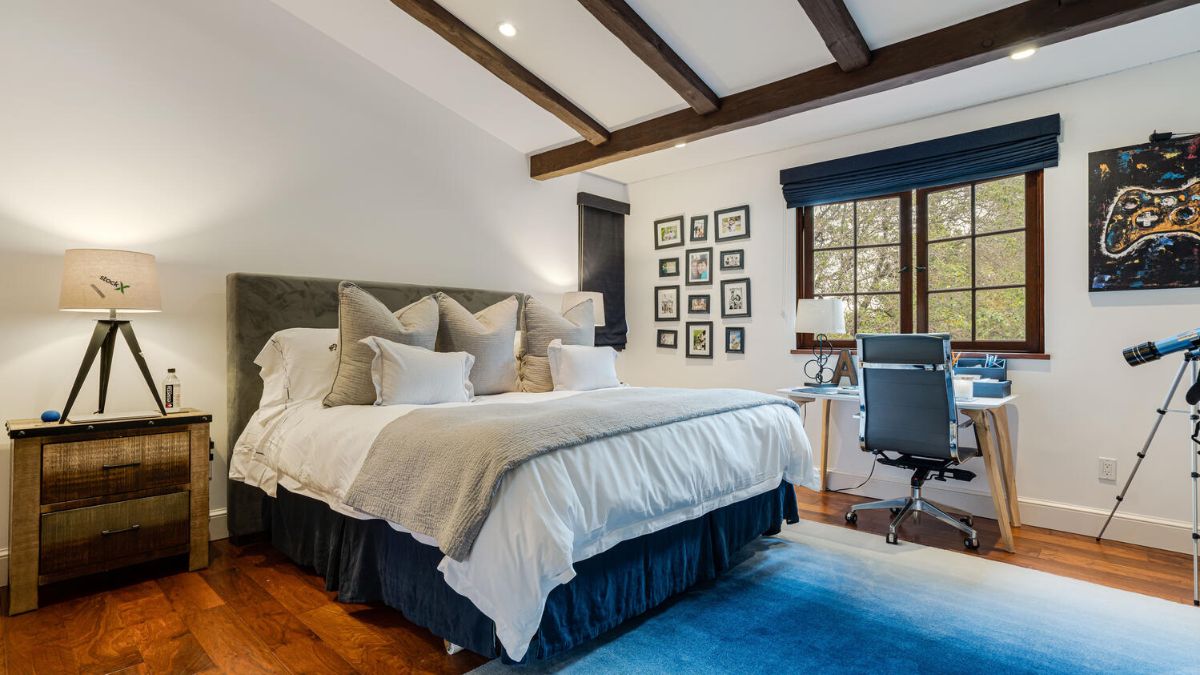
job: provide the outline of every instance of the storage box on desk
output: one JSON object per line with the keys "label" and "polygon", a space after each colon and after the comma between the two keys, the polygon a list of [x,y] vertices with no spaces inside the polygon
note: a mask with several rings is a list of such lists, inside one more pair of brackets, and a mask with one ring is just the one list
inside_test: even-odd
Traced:
{"label": "storage box on desk", "polygon": [[974,381],[973,386],[972,395],[977,398],[1003,398],[1011,395],[1011,381],[1007,380],[999,381]]}
{"label": "storage box on desk", "polygon": [[1007,361],[1001,360],[1005,365],[995,366],[985,366],[986,358],[964,357],[959,359],[954,368],[955,375],[976,375],[983,379],[998,380],[991,382],[974,381],[973,386],[973,396],[984,398],[1001,398],[1011,395],[1011,382],[1007,377]]}

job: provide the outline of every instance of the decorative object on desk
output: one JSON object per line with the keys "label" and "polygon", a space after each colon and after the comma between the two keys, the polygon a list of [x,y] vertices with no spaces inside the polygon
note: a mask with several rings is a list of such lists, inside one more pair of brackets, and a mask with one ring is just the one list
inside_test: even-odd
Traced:
{"label": "decorative object on desk", "polygon": [[680,286],[661,286],[655,288],[655,321],[674,321],[680,319],[679,308],[679,304]]}
{"label": "decorative object on desk", "polygon": [[714,211],[715,241],[720,242],[742,239],[750,237],[750,209],[748,205]]}
{"label": "decorative object on desk", "polygon": [[136,338],[130,321],[117,319],[117,311],[133,313],[161,311],[161,301],[154,255],[135,252],[99,249],[72,249],[65,252],[59,307],[61,311],[108,312],[108,318],[98,320],[60,419],[60,423],[66,422],[96,356],[100,356],[99,396],[97,414],[104,414],[109,380],[118,331],[122,334],[161,414],[166,412]]}
{"label": "decorative object on desk", "polygon": [[592,291],[576,291],[564,293],[562,301],[562,311],[564,315],[571,309],[588,300],[591,300],[593,304],[594,325],[598,327],[606,325],[606,319],[603,293]]}
{"label": "decorative object on desk", "polygon": [[798,299],[795,324],[795,333],[811,333],[815,335],[814,358],[805,365],[804,371],[809,380],[805,385],[821,387],[833,385],[833,370],[826,365],[833,350],[826,333],[841,334],[845,332],[845,302],[839,298]]}
{"label": "decorative object on desk", "polygon": [[739,326],[737,327],[726,327],[725,332],[725,349],[726,353],[745,354],[745,327]]}
{"label": "decorative object on desk", "polygon": [[720,271],[735,271],[744,269],[744,249],[723,250],[720,254]]}
{"label": "decorative object on desk", "polygon": [[711,334],[713,329],[713,322],[687,322],[685,335],[686,341],[685,357],[690,358],[702,358],[711,359],[713,355]]}
{"label": "decorative object on desk", "polygon": [[698,249],[694,249],[687,252],[686,261],[687,270],[686,285],[707,285],[712,283],[711,266],[713,249],[710,247]]}
{"label": "decorative object on desk", "polygon": [[853,357],[848,350],[843,349],[839,351],[838,359],[833,369],[831,381],[835,386],[841,386],[841,382],[843,378],[848,378],[850,382],[849,386],[854,387],[858,386],[859,381],[858,376],[858,372],[853,362]]}
{"label": "decorative object on desk", "polygon": [[1200,135],[1089,153],[1088,159],[1089,181],[1089,230],[1088,235],[1089,291],[1200,287]]}
{"label": "decorative object on desk", "polygon": [[42,422],[49,423],[57,421],[61,418],[61,413],[56,410],[46,410],[41,413],[40,418]]}
{"label": "decorative object on desk", "polygon": [[695,314],[708,314],[710,311],[710,296],[706,294],[693,295],[688,295],[688,312]]}
{"label": "decorative object on desk", "polygon": [[707,241],[708,239],[708,215],[692,216],[690,223],[690,234],[689,241],[693,243]]}
{"label": "decorative object on desk", "polygon": [[657,347],[674,349],[678,347],[677,340],[677,330],[667,329],[657,329]]}
{"label": "decorative object on desk", "polygon": [[663,258],[659,260],[659,277],[674,277],[680,275],[679,264],[679,258]]}
{"label": "decorative object on desk", "polygon": [[751,291],[749,278],[732,279],[722,280],[721,284],[722,318],[747,318],[751,316]]}
{"label": "decorative object on desk", "polygon": [[655,250],[680,246],[684,245],[684,237],[683,233],[684,221],[684,215],[679,215],[654,221],[655,237]]}

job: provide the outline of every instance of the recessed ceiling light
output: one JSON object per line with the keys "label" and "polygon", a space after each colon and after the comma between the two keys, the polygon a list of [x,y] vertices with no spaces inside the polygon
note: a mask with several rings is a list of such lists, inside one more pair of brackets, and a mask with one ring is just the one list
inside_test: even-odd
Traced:
{"label": "recessed ceiling light", "polygon": [[506,37],[513,37],[516,35],[517,31],[514,25],[508,22],[503,23],[499,24],[498,29],[501,34]]}
{"label": "recessed ceiling light", "polygon": [[688,144],[685,142],[680,142],[676,144],[673,146],[676,148],[683,148]]}
{"label": "recessed ceiling light", "polygon": [[1038,47],[1030,46],[1016,50],[1009,55],[1014,60],[1021,60],[1029,58],[1036,53]]}

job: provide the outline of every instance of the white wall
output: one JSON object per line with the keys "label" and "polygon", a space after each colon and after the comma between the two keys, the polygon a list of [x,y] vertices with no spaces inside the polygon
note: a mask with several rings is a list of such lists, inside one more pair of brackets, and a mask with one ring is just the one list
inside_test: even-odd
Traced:
{"label": "white wall", "polygon": [[[368,279],[519,290],[549,296],[577,287],[577,189],[625,199],[624,187],[589,175],[542,183],[529,180],[524,156],[342,47],[267,0],[167,3],[134,1],[6,0],[0,11],[0,289],[0,419],[34,417],[44,410],[62,408],[96,317],[56,311],[62,251],[73,246],[126,248],[157,254],[163,292],[163,313],[135,317],[136,330],[156,379],[175,366],[184,383],[184,403],[215,412],[216,475],[226,472],[224,275],[234,271]],[[118,348],[109,410],[153,408],[127,352]],[[0,455],[0,547],[7,545],[8,443]],[[89,412],[96,403],[93,376],[75,410]],[[211,507],[224,508],[224,480],[213,482]]]}
{"label": "white wall", "polygon": [[[627,267],[629,347],[621,362],[623,377],[633,383],[690,386],[737,386],[767,391],[800,384],[805,357],[791,355],[795,292],[795,219],[783,202],[778,179],[780,169],[934,138],[1053,113],[1063,115],[1061,165],[1045,172],[1046,343],[1053,360],[1012,362],[1014,391],[1021,396],[1014,410],[1018,488],[1027,522],[1095,534],[1099,515],[1111,506],[1118,486],[1097,480],[1098,456],[1118,457],[1122,482],[1130,469],[1176,366],[1176,360],[1132,369],[1124,363],[1119,350],[1132,343],[1164,337],[1200,325],[1200,290],[1087,293],[1087,152],[1144,142],[1152,129],[1195,132],[1200,93],[1177,84],[1194,78],[1200,58],[1195,54],[1097,79],[900,125],[630,184],[632,215],[627,221]],[[652,298],[660,256],[682,256],[685,247],[656,252],[652,246],[652,220],[679,213],[700,214],[744,203],[751,204],[752,239],[718,247],[747,249],[747,270],[753,282],[753,318],[739,322],[748,326],[745,356],[725,355],[719,348],[713,361],[685,359],[682,351],[655,348],[655,327],[683,329],[683,322],[654,324]],[[1122,509],[1127,515],[1113,533],[1122,538],[1190,550],[1190,539],[1178,526],[1190,519],[1186,421],[1181,417],[1168,420]],[[837,412],[831,462],[834,487],[857,484],[870,468],[870,456],[857,450],[855,425],[845,405]],[[958,493],[944,498],[984,513],[991,510],[981,466],[980,477],[970,484],[946,484]],[[906,473],[880,466],[865,493],[885,497],[907,488]],[[1163,91],[1177,92],[1170,105],[1134,103],[1159,100]],[[816,443],[818,416],[809,410],[810,435]],[[717,341],[723,341],[722,321],[714,310]]]}

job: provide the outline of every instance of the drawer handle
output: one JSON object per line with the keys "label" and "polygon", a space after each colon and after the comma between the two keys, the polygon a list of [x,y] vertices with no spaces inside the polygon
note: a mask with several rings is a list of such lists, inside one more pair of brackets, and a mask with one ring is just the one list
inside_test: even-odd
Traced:
{"label": "drawer handle", "polygon": [[139,461],[134,461],[130,462],[117,464],[106,464],[102,465],[102,470],[110,470],[122,468],[127,468],[140,466],[141,462]]}
{"label": "drawer handle", "polygon": [[139,530],[140,528],[140,524],[134,524],[130,526],[125,528],[110,530],[102,530],[101,534],[104,536]]}

